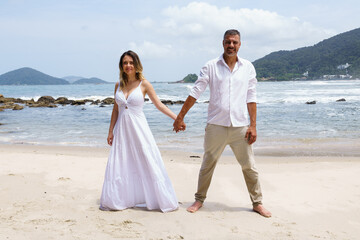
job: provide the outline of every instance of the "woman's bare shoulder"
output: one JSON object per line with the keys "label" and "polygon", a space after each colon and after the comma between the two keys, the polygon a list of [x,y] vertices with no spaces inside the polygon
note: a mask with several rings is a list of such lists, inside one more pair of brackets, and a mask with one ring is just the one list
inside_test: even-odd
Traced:
{"label": "woman's bare shoulder", "polygon": [[146,88],[147,88],[152,86],[150,82],[146,79],[143,79],[142,81],[142,85]]}
{"label": "woman's bare shoulder", "polygon": [[119,82],[116,82],[115,85],[114,94],[115,94],[118,88],[119,84]]}

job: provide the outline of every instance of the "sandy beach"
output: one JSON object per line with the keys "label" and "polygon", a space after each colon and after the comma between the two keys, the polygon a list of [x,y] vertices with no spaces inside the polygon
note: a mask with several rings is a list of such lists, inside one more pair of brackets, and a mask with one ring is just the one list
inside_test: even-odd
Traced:
{"label": "sandy beach", "polygon": [[251,205],[240,168],[234,157],[227,155],[222,157],[215,171],[214,177],[204,207],[193,215],[185,210],[193,201],[193,196],[196,189],[198,172],[201,162],[201,154],[197,153],[163,150],[162,154],[167,170],[175,188],[181,206],[176,212],[164,213],[137,208],[113,212],[100,211],[98,207],[109,148],[70,147],[27,145],[0,145],[0,239],[145,239],[307,239],[360,239],[360,157],[320,157],[258,156],[256,160],[260,174],[265,206],[273,213],[273,217],[268,219],[262,217],[251,210]]}

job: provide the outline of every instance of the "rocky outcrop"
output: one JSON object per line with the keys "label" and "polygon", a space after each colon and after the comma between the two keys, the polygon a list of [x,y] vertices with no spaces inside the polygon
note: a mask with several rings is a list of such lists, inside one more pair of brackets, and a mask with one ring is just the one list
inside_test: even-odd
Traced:
{"label": "rocky outcrop", "polygon": [[25,107],[24,106],[17,104],[16,104],[12,102],[7,102],[9,103],[1,104],[0,105],[0,112],[4,110],[5,109],[20,110],[21,110]]}
{"label": "rocky outcrop", "polygon": [[0,97],[0,103],[7,103],[11,102],[14,103],[15,102],[15,98],[6,98],[1,95],[3,97]]}
{"label": "rocky outcrop", "polygon": [[55,103],[55,99],[53,97],[49,96],[43,96],[39,98],[37,102],[38,103]]}
{"label": "rocky outcrop", "polygon": [[100,100],[96,100],[92,102],[91,105],[97,105],[101,103],[101,101]]}
{"label": "rocky outcrop", "polygon": [[110,98],[106,98],[100,102],[103,104],[108,105],[114,104],[114,98],[112,98],[108,97]]}
{"label": "rocky outcrop", "polygon": [[173,101],[169,100],[161,100],[162,103],[166,105],[173,105],[174,104]]}
{"label": "rocky outcrop", "polygon": [[17,100],[19,99],[11,98],[6,98],[2,95],[0,93],[0,112],[4,110],[4,109],[8,109],[19,110],[23,109],[23,106],[14,103],[19,101]]}
{"label": "rocky outcrop", "polygon": [[60,97],[56,99],[54,103],[56,104],[67,105],[72,103],[74,101],[67,99],[69,98],[64,97]]}
{"label": "rocky outcrop", "polygon": [[[41,96],[35,103],[34,99],[28,100],[23,100],[19,98],[6,98],[0,94],[0,111],[3,111],[3,109],[7,109],[20,110],[24,108],[24,106],[31,107],[43,107],[54,108],[58,105],[75,105],[73,106],[82,105],[86,105],[88,102],[92,105],[99,105],[99,107],[105,107],[108,105],[112,105],[115,103],[114,98],[110,97],[100,100],[83,99],[81,100],[70,100],[65,97],[60,97],[55,99],[51,96]],[[181,100],[174,101],[169,100],[161,100],[162,103],[166,105],[181,104],[185,102]],[[149,99],[145,97],[144,101],[149,101]],[[15,103],[20,103],[16,105]],[[19,105],[19,104],[23,104],[24,105]]]}
{"label": "rocky outcrop", "polygon": [[75,100],[70,104],[73,105],[85,105],[86,101],[85,103],[85,100]]}
{"label": "rocky outcrop", "polygon": [[11,109],[16,110],[21,110],[25,107],[24,106],[16,104],[13,105],[15,106]]}
{"label": "rocky outcrop", "polygon": [[316,104],[316,101],[314,100],[313,101],[309,101],[305,103],[307,104]]}
{"label": "rocky outcrop", "polygon": [[25,105],[32,108],[33,107],[45,107],[52,108],[56,108],[57,106],[56,104],[50,103],[41,102],[39,103],[33,103],[27,104]]}

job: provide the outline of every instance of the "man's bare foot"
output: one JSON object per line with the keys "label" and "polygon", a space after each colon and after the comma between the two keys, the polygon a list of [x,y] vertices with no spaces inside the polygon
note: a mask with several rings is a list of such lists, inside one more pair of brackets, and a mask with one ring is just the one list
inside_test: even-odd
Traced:
{"label": "man's bare foot", "polygon": [[257,205],[253,207],[253,211],[254,211],[260,214],[260,215],[265,217],[268,218],[272,216],[271,212],[264,208],[262,204],[258,204],[260,205]]}
{"label": "man's bare foot", "polygon": [[195,201],[191,206],[187,208],[187,211],[191,213],[195,213],[197,211],[201,208],[203,204],[199,201]]}

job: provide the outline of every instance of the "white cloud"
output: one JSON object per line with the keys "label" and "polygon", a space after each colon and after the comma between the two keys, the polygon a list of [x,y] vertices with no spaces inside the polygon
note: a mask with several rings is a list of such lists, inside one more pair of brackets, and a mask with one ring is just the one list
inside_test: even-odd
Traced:
{"label": "white cloud", "polygon": [[206,61],[222,54],[222,39],[224,31],[230,28],[237,28],[242,33],[242,44],[239,55],[252,61],[262,57],[271,52],[281,50],[289,50],[311,45],[341,32],[355,28],[359,16],[356,11],[358,3],[354,0],[344,8],[338,8],[338,2],[333,1],[313,6],[313,1],[308,0],[297,5],[285,4],[281,1],[274,1],[270,4],[263,1],[209,1],[197,2],[189,0],[183,1],[171,1],[149,2],[137,0],[128,3],[126,9],[121,1],[112,0],[99,2],[99,0],[86,1],[86,7],[82,1],[35,1],[13,0],[4,2],[0,9],[0,20],[1,42],[4,47],[0,49],[0,55],[7,60],[0,67],[0,73],[19,67],[30,66],[56,76],[74,75],[95,76],[111,79],[118,74],[117,61],[122,52],[131,49],[139,53],[149,77],[158,79],[167,74],[175,80],[181,79],[189,72],[197,72]]}
{"label": "white cloud", "polygon": [[140,45],[134,42],[130,42],[129,45],[132,50],[136,52],[137,52],[141,59],[145,59],[152,58],[150,59],[162,58],[166,58],[172,55],[173,50],[172,46],[168,44],[164,45],[159,44],[147,41],[143,41]]}
{"label": "white cloud", "polygon": [[[214,50],[221,50],[221,44],[222,36],[225,30],[232,28],[238,29],[242,35],[243,46],[241,50],[252,60],[263,56],[273,51],[294,49],[305,46],[312,45],[332,35],[328,30],[318,28],[307,22],[301,21],[300,17],[288,17],[282,16],[275,12],[259,9],[219,7],[203,2],[192,2],[183,7],[177,6],[166,7],[162,12],[163,19],[157,24],[152,21],[153,28],[146,28],[148,32],[156,33],[161,38],[166,38],[169,42],[176,43],[176,51],[183,51],[193,52],[194,49],[214,52]],[[143,21],[150,21],[149,19]]]}

